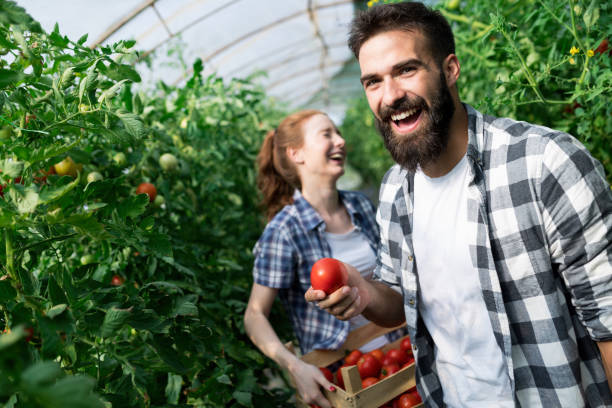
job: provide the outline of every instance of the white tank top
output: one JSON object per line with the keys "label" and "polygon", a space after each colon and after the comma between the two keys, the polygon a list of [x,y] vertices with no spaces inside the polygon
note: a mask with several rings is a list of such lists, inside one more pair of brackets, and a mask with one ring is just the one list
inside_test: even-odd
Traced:
{"label": "white tank top", "polygon": [[[376,253],[372,250],[364,234],[354,229],[346,234],[340,234],[325,232],[325,237],[331,249],[333,257],[353,266],[360,272],[363,277],[370,278],[376,265]],[[383,346],[389,341],[383,336],[381,336],[360,347],[361,352],[367,352]],[[351,331],[368,323],[369,321],[361,315],[350,318],[350,329]]]}
{"label": "white tank top", "polygon": [[420,170],[415,173],[414,189],[413,241],[420,293],[419,311],[435,344],[434,350],[437,370],[444,393],[444,402],[450,407],[488,408],[493,407],[514,407],[507,367],[500,348],[496,342],[483,298],[477,270],[473,267],[468,246],[469,236],[477,232],[468,226],[467,211],[469,172],[466,156],[447,175],[431,179]]}

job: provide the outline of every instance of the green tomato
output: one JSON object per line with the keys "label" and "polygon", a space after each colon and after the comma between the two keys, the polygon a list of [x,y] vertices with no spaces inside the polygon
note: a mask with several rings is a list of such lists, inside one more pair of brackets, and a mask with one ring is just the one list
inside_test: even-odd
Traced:
{"label": "green tomato", "polygon": [[91,254],[85,254],[87,255],[83,255],[80,259],[81,265],[87,265],[93,263],[95,260],[93,255]]}
{"label": "green tomato", "polygon": [[0,130],[0,140],[8,140],[11,138],[12,134],[12,129],[10,126],[6,126],[1,129]]}
{"label": "green tomato", "polygon": [[446,8],[450,10],[455,10],[459,8],[461,0],[448,0],[446,3]]}
{"label": "green tomato", "polygon": [[102,174],[96,171],[92,171],[94,172],[90,172],[87,176],[87,182],[90,183],[103,180],[103,178]]}
{"label": "green tomato", "polygon": [[120,153],[116,153],[113,158],[114,162],[120,167],[124,167],[127,163],[127,159],[126,155],[122,152],[118,152]]}
{"label": "green tomato", "polygon": [[165,202],[165,198],[161,195],[157,194],[155,199],[153,203],[155,207],[161,207]]}
{"label": "green tomato", "polygon": [[159,159],[159,163],[163,170],[169,172],[171,172],[177,170],[178,166],[178,161],[176,157],[172,154],[170,153],[164,153]]}

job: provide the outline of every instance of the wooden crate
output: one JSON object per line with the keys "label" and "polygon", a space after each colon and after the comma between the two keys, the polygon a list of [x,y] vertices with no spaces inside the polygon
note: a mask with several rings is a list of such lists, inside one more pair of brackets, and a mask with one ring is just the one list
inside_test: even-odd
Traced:
{"label": "wooden crate", "polygon": [[[414,363],[394,374],[362,390],[360,376],[356,366],[345,367],[341,368],[345,386],[345,391],[338,386],[335,392],[323,389],[322,391],[326,397],[335,408],[376,408],[415,386],[415,367]],[[371,340],[379,336],[402,327],[386,328],[370,323],[349,333],[346,341],[338,350],[316,350],[300,357],[304,361],[319,367],[324,367],[336,362],[345,357],[347,353],[362,346]],[[394,342],[386,345],[381,349],[385,352],[392,348],[398,348],[402,338]],[[297,406],[301,408],[310,407],[296,395]],[[291,351],[295,352],[292,344],[285,344]],[[423,403],[413,407],[422,407]]]}

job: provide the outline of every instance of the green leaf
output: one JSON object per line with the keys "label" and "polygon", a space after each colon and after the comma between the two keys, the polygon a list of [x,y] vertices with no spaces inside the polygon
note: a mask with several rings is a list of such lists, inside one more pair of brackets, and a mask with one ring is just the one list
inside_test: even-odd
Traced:
{"label": "green leaf", "polygon": [[33,392],[36,398],[41,404],[40,406],[46,408],[55,408],[59,407],[66,408],[103,408],[106,406],[99,397],[93,392],[95,385],[95,379],[80,375],[70,376],[62,378],[51,386]]}
{"label": "green leaf", "polygon": [[181,389],[182,385],[182,377],[179,375],[168,373],[168,380],[167,385],[165,389],[165,393],[168,404],[178,404]]}
{"label": "green leaf", "polygon": [[180,373],[186,372],[186,369],[182,362],[180,357],[176,350],[173,348],[173,344],[170,339],[165,336],[161,335],[155,335],[151,344],[161,359],[170,367],[174,370]]}
{"label": "green leaf", "polygon": [[25,214],[34,212],[39,202],[39,195],[36,191],[35,187],[33,186],[24,187],[19,184],[15,184],[10,191],[10,196],[12,200],[17,206],[18,212],[21,214]]}
{"label": "green leaf", "polygon": [[21,176],[22,170],[23,172],[24,162],[14,160],[10,158],[0,161],[0,169],[4,175],[13,178]]}
{"label": "green leaf", "polygon": [[50,361],[43,361],[35,364],[27,368],[22,374],[22,384],[24,388],[30,391],[34,391],[39,388],[53,383],[64,374],[58,363]]}
{"label": "green leaf", "polygon": [[172,315],[175,317],[180,315],[185,316],[198,316],[198,311],[196,303],[198,296],[194,294],[190,294],[176,299],[174,309]]}
{"label": "green leaf", "polygon": [[49,294],[49,298],[51,299],[52,303],[56,305],[62,304],[68,302],[66,295],[62,289],[58,284],[54,276],[50,276],[48,281],[48,285],[47,289]]}
{"label": "green leaf", "polygon": [[141,195],[132,196],[128,197],[119,204],[117,208],[120,217],[123,218],[128,218],[126,217],[134,218],[143,214],[146,208],[149,203],[149,197],[145,194],[139,194]]}
{"label": "green leaf", "polygon": [[139,116],[133,113],[122,110],[118,110],[116,113],[117,117],[121,120],[124,126],[127,133],[133,137],[137,139],[142,138],[145,134],[145,130],[141,120]]}
{"label": "green leaf", "polygon": [[106,314],[99,334],[103,337],[109,337],[115,335],[118,330],[123,326],[130,317],[132,312],[132,308],[125,309],[111,308]]}
{"label": "green leaf", "polygon": [[74,226],[78,231],[96,239],[103,239],[109,235],[104,231],[104,226],[95,219],[91,213],[87,214],[81,214],[73,215],[69,217],[62,220],[62,222]]}
{"label": "green leaf", "polygon": [[11,329],[10,333],[0,334],[0,351],[1,351],[11,346],[19,341],[26,336],[23,326],[18,326]]}
{"label": "green leaf", "polygon": [[14,299],[17,295],[17,293],[8,280],[3,280],[1,281],[0,282],[0,304],[5,304],[9,301]]}
{"label": "green leaf", "polygon": [[83,45],[87,40],[88,38],[88,34],[83,34],[77,41],[77,42],[79,45]]}
{"label": "green leaf", "polygon": [[217,382],[228,385],[233,385],[233,384],[230,378],[227,374],[222,374],[216,378]]}
{"label": "green leaf", "polygon": [[48,204],[59,199],[78,185],[80,179],[76,178],[75,180],[65,185],[56,187],[57,186],[48,187],[42,190],[39,195],[39,202],[42,204]]}
{"label": "green leaf", "polygon": [[244,406],[251,407],[252,405],[252,393],[248,392],[240,391],[235,391],[231,394],[236,400],[239,403]]}
{"label": "green leaf", "polygon": [[23,73],[10,70],[6,69],[0,69],[0,88],[5,88],[9,86],[9,85],[13,85],[23,79],[24,77]]}
{"label": "green leaf", "polygon": [[107,102],[118,92],[120,88],[128,79],[124,79],[116,83],[108,89],[102,92],[98,98],[98,102],[100,103]]}
{"label": "green leaf", "polygon": [[46,315],[51,319],[52,319],[57,316],[64,312],[67,308],[67,304],[59,304],[52,307],[48,310],[47,309]]}
{"label": "green leaf", "polygon": [[600,0],[592,0],[592,1],[583,16],[583,19],[587,29],[587,31],[594,25],[595,25],[598,20],[600,16],[600,11],[598,5]]}

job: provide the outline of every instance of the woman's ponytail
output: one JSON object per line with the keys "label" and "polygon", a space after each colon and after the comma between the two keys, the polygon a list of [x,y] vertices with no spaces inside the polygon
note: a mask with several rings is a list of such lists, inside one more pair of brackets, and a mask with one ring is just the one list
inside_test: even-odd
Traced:
{"label": "woman's ponytail", "polygon": [[271,130],[267,134],[264,140],[257,158],[258,171],[257,182],[257,186],[262,195],[262,205],[265,209],[266,215],[268,220],[272,219],[284,206],[292,203],[292,199],[294,188],[281,175],[275,168],[274,161],[274,142],[275,130]]}

